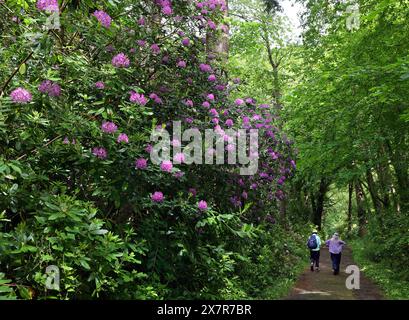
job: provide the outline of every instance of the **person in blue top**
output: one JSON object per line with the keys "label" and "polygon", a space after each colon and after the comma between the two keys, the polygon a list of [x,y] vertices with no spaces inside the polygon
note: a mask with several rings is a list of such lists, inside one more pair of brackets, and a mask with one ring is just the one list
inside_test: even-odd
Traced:
{"label": "person in blue top", "polygon": [[312,233],[307,242],[307,246],[310,250],[310,259],[311,263],[310,268],[311,271],[314,271],[314,265],[316,271],[319,271],[320,248],[321,244],[321,240],[316,229],[314,229]]}

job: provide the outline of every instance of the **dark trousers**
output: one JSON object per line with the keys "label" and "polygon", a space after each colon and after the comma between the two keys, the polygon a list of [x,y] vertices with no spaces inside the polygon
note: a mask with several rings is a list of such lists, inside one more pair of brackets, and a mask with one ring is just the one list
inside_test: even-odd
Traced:
{"label": "dark trousers", "polygon": [[332,264],[332,265],[334,272],[339,273],[340,266],[341,260],[341,253],[338,254],[330,253]]}
{"label": "dark trousers", "polygon": [[319,267],[320,250],[316,251],[310,250],[310,260],[313,267],[314,265],[314,263],[317,268]]}

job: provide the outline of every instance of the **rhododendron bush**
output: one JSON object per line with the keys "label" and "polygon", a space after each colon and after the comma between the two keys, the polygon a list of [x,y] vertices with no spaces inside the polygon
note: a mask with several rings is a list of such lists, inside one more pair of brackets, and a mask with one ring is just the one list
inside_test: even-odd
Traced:
{"label": "rhododendron bush", "polygon": [[[2,18],[0,58],[0,209],[3,234],[0,238],[0,269],[23,288],[19,294],[25,297],[56,296],[60,298],[97,297],[153,298],[166,297],[243,297],[247,295],[235,287],[240,281],[239,271],[250,238],[278,226],[280,201],[285,200],[285,185],[296,169],[291,143],[280,130],[280,119],[275,107],[240,95],[238,79],[228,80],[221,61],[208,43],[228,31],[223,17],[227,6],[223,0],[195,1],[184,0],[140,1],[40,1],[5,1],[0,4]],[[228,128],[258,129],[258,171],[252,176],[240,175],[240,165],[185,164],[185,154],[179,153],[157,165],[150,160],[152,130],[161,128],[172,132],[174,121],[181,121],[182,128],[215,129],[221,137]],[[55,264],[61,271],[60,291],[44,290],[45,268]],[[187,145],[186,141],[173,141],[172,145]],[[226,154],[229,149],[229,141],[226,137]],[[243,253],[235,244],[242,243]]]}

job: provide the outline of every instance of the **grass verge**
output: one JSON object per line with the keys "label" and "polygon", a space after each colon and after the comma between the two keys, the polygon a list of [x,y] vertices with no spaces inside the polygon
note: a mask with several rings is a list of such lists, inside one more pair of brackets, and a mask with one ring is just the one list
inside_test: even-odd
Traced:
{"label": "grass verge", "polygon": [[409,299],[409,282],[404,282],[395,276],[396,273],[388,266],[384,263],[379,263],[371,261],[365,254],[365,240],[353,240],[348,242],[352,249],[353,258],[367,277],[373,280],[380,287],[387,298],[396,300],[405,299]]}

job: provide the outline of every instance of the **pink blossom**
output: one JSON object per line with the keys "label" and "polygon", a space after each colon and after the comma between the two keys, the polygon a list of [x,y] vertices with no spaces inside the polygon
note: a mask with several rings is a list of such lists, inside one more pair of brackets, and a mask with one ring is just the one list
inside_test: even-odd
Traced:
{"label": "pink blossom", "polygon": [[171,172],[171,171],[173,167],[173,166],[172,162],[168,160],[164,160],[161,164],[160,168],[162,169],[160,170],[167,172]]}
{"label": "pink blossom", "polygon": [[179,68],[186,68],[186,62],[182,60],[178,62],[177,65]]}
{"label": "pink blossom", "polygon": [[38,88],[39,91],[43,93],[47,93],[50,97],[55,97],[60,96],[61,92],[61,88],[58,84],[53,82],[49,80],[46,80],[42,82]]}
{"label": "pink blossom", "polygon": [[209,82],[215,82],[217,79],[215,75],[213,74],[209,76],[208,79]]}
{"label": "pink blossom", "polygon": [[160,51],[160,47],[156,44],[152,44],[150,48],[151,48],[151,51],[155,54],[159,54],[161,50]]}
{"label": "pink blossom", "polygon": [[181,142],[177,139],[173,139],[171,142],[171,145],[174,147],[179,147],[181,146]]}
{"label": "pink blossom", "polygon": [[162,9],[162,13],[165,15],[171,15],[173,12],[172,8],[169,6],[164,6]]}
{"label": "pink blossom", "polygon": [[32,97],[31,93],[23,88],[19,87],[11,92],[10,96],[12,101],[15,103],[21,104],[25,104],[31,101],[32,101]]}
{"label": "pink blossom", "polygon": [[135,165],[136,169],[138,169],[142,170],[147,168],[147,160],[144,158],[140,158],[135,161]]}
{"label": "pink blossom", "polygon": [[129,67],[130,63],[129,58],[123,53],[119,53],[118,55],[114,56],[112,60],[112,64],[114,67],[121,68],[125,68]]}
{"label": "pink blossom", "polygon": [[129,143],[129,139],[127,135],[124,133],[122,133],[118,136],[117,141],[119,143]]}
{"label": "pink blossom", "polygon": [[156,93],[152,93],[149,95],[150,99],[151,99],[155,101],[155,103],[160,104],[162,104],[162,100]]}
{"label": "pink blossom", "polygon": [[206,211],[208,208],[207,202],[203,200],[202,200],[198,202],[198,207],[200,211]]}
{"label": "pink blossom", "polygon": [[185,155],[182,153],[178,153],[176,154],[175,154],[173,159],[176,164],[180,164],[184,162],[185,160]]}
{"label": "pink blossom", "polygon": [[145,47],[146,43],[146,41],[144,40],[138,40],[137,42],[138,46],[143,47]]}
{"label": "pink blossom", "polygon": [[164,196],[162,192],[158,191],[154,192],[155,193],[151,195],[152,202],[153,201],[159,203],[163,201],[164,200]]}
{"label": "pink blossom", "polygon": [[111,24],[111,17],[105,12],[101,10],[96,10],[93,14],[101,24],[102,25],[106,28],[109,28]]}
{"label": "pink blossom", "polygon": [[92,152],[94,155],[100,159],[104,159],[107,158],[107,152],[105,148],[101,147],[95,147]]}
{"label": "pink blossom", "polygon": [[99,81],[95,83],[95,87],[98,89],[104,89],[105,87],[105,86],[104,82],[100,81]]}
{"label": "pink blossom", "polygon": [[217,117],[219,116],[217,110],[213,108],[212,107],[209,112],[212,116]]}
{"label": "pink blossom", "polygon": [[106,133],[111,133],[109,134],[116,132],[118,128],[113,122],[103,122],[102,126],[101,127],[102,131]]}
{"label": "pink blossom", "polygon": [[53,12],[57,12],[59,11],[58,2],[57,0],[38,0],[36,4],[37,9],[43,11]]}
{"label": "pink blossom", "polygon": [[203,63],[199,65],[199,69],[203,72],[209,73],[212,72],[212,67],[209,65],[207,64],[203,64]]}
{"label": "pink blossom", "polygon": [[244,104],[244,100],[239,98],[235,100],[235,104],[238,106],[240,106]]}
{"label": "pink blossom", "polygon": [[234,123],[232,119],[227,119],[225,123],[227,125],[225,126],[232,127]]}
{"label": "pink blossom", "polygon": [[183,46],[187,46],[186,47],[190,45],[190,39],[189,38],[185,38],[181,40],[183,41],[182,42]]}
{"label": "pink blossom", "polygon": [[153,151],[153,146],[149,144],[145,147],[145,151],[148,153],[151,153],[152,149]]}
{"label": "pink blossom", "polygon": [[208,94],[207,97],[208,100],[214,101],[215,99],[215,98],[214,94]]}
{"label": "pink blossom", "polygon": [[131,91],[130,94],[131,94],[130,99],[131,102],[136,103],[142,106],[145,106],[147,104],[147,100],[145,96],[142,94],[137,93],[133,91]]}
{"label": "pink blossom", "polygon": [[146,18],[142,17],[138,19],[138,23],[140,26],[144,26],[145,24],[145,19]]}
{"label": "pink blossom", "polygon": [[202,104],[202,106],[206,108],[210,108],[210,103],[208,101],[204,101]]}
{"label": "pink blossom", "polygon": [[207,23],[208,27],[213,30],[216,30],[217,28],[216,24],[211,20],[208,20]]}
{"label": "pink blossom", "polygon": [[185,103],[185,105],[189,107],[193,107],[194,104],[192,100],[186,100]]}

